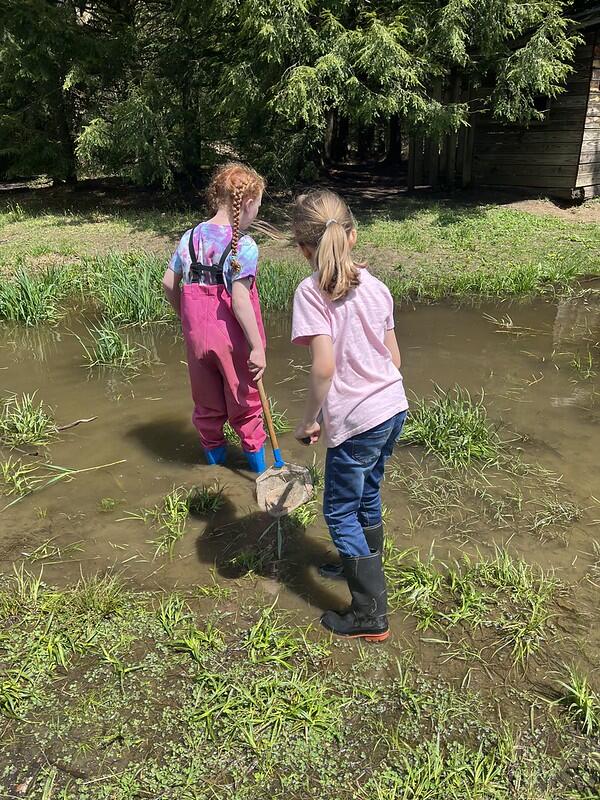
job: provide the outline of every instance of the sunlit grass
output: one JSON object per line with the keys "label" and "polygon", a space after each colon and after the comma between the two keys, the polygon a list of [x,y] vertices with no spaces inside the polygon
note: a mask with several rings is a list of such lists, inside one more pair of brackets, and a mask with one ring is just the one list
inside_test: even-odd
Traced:
{"label": "sunlit grass", "polygon": [[45,445],[57,437],[58,431],[52,410],[41,401],[36,401],[36,392],[32,394],[12,395],[3,400],[0,410],[0,443],[10,447],[17,447],[21,445]]}
{"label": "sunlit grass", "polygon": [[20,266],[13,275],[0,281],[0,319],[22,323],[28,325],[36,325],[42,323],[56,323],[65,312],[65,299],[68,294],[73,294],[75,290],[70,283],[71,277],[67,269],[57,268],[50,268],[43,270],[29,270]]}
{"label": "sunlit grass", "polygon": [[560,700],[561,704],[565,705],[573,718],[586,734],[593,735],[600,732],[600,696],[590,687],[587,677],[570,667],[566,681],[558,681],[562,691]]}
{"label": "sunlit grass", "polygon": [[418,400],[412,407],[402,433],[402,441],[411,444],[418,444],[424,446],[427,453],[433,454],[444,464],[459,468],[467,467],[474,461],[486,463],[497,460],[500,452],[501,443],[496,429],[489,420],[483,401],[483,393],[477,400],[473,400],[467,391],[458,387],[451,391],[445,391],[437,386],[434,396],[428,400]]}
{"label": "sunlit grass", "polygon": [[157,256],[141,252],[121,253],[111,252],[104,256],[84,260],[82,281],[87,294],[96,304],[105,317],[118,324],[159,322],[173,318],[173,311],[163,296],[162,285],[162,278],[165,268],[165,260]]}
{"label": "sunlit grass", "polygon": [[126,333],[122,333],[112,320],[105,319],[98,323],[88,326],[86,330],[89,338],[87,343],[82,337],[77,336],[83,348],[85,362],[87,367],[108,366],[123,369],[132,370],[136,368],[139,361],[144,359],[139,346],[132,345]]}

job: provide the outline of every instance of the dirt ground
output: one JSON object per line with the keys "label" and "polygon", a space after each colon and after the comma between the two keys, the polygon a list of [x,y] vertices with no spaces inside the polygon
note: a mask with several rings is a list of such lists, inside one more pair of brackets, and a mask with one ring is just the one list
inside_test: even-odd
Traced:
{"label": "dirt ground", "polygon": [[[380,170],[367,167],[349,167],[343,169],[331,170],[329,175],[316,182],[338,191],[366,208],[402,198],[454,203],[461,206],[498,205],[540,215],[547,215],[573,222],[600,222],[600,198],[581,203],[510,190],[477,189],[432,191],[426,186],[409,193],[402,175],[382,174]],[[201,192],[193,189],[168,191],[140,188],[127,185],[116,178],[100,180],[83,180],[76,187],[53,186],[49,183],[36,184],[25,181],[0,182],[0,202],[37,202],[50,208],[67,205],[69,198],[76,207],[85,192],[85,205],[113,202],[124,209],[155,207],[176,208],[203,207]],[[285,205],[293,195],[307,187],[299,185],[285,190],[267,190],[268,197],[277,205]]]}

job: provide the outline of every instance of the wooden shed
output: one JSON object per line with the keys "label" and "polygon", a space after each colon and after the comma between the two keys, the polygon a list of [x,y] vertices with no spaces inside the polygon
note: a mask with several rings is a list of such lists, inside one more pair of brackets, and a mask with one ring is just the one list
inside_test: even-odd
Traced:
{"label": "wooden shed", "polygon": [[577,19],[586,42],[577,49],[574,73],[570,75],[565,92],[550,100],[543,120],[531,123],[527,128],[511,125],[501,125],[484,116],[476,121],[473,150],[472,183],[478,186],[513,187],[576,200],[583,200],[600,194],[600,6]]}
{"label": "wooden shed", "polygon": [[477,97],[467,94],[457,78],[453,87],[434,87],[433,96],[443,101],[468,100],[472,104],[471,126],[439,142],[412,136],[409,142],[408,187],[428,185],[434,188],[440,184],[514,189],[574,200],[583,200],[600,195],[600,3],[574,18],[585,42],[577,48],[573,73],[569,76],[565,92],[552,99],[540,98],[543,120],[531,122],[528,126],[500,123],[484,113],[477,113]]}

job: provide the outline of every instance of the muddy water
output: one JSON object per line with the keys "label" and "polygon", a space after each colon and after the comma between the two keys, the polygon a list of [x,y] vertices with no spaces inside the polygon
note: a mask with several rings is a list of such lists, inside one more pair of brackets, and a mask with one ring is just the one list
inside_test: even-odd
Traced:
{"label": "muddy water", "polygon": [[[339,604],[345,596],[343,586],[332,586],[318,578],[315,568],[328,549],[327,533],[321,518],[304,534],[293,534],[285,544],[289,564],[275,576],[269,567],[257,581],[244,580],[223,562],[254,545],[271,521],[255,509],[253,494],[254,477],[244,469],[242,454],[234,447],[227,467],[206,467],[190,420],[191,408],[183,344],[172,327],[158,326],[131,333],[157,360],[129,381],[114,370],[83,369],[81,346],[74,334],[83,330],[74,318],[60,327],[31,330],[5,327],[0,329],[0,381],[3,392],[33,392],[54,408],[59,425],[97,415],[97,420],[66,431],[45,452],[50,463],[81,469],[123,460],[120,465],[84,474],[33,495],[0,514],[0,568],[4,571],[49,538],[63,550],[73,542],[81,549],[43,565],[46,580],[65,584],[79,575],[114,567],[140,586],[151,588],[189,587],[219,581],[278,596],[281,603],[312,619],[331,603]],[[471,550],[509,541],[512,549],[530,561],[554,568],[564,580],[580,582],[591,564],[594,538],[600,539],[600,505],[599,450],[600,389],[597,378],[584,378],[570,364],[574,353],[592,352],[600,372],[600,299],[584,298],[458,308],[450,306],[405,307],[397,313],[397,330],[403,356],[403,371],[407,389],[418,396],[431,394],[433,382],[448,388],[457,383],[475,394],[483,387],[490,417],[503,423],[505,435],[516,432],[526,438],[518,444],[524,457],[564,476],[562,495],[586,509],[582,518],[564,530],[564,536],[543,542],[528,531],[495,530],[483,524],[468,546]],[[191,518],[173,559],[153,558],[152,529],[126,515],[157,503],[175,485],[210,484],[217,479],[225,488],[226,505],[209,519]],[[287,409],[291,422],[300,417],[306,380],[306,352],[289,344],[289,319],[272,317],[268,322],[270,349],[266,386],[280,409]],[[426,552],[434,540],[441,558],[457,555],[459,544],[439,527],[410,531],[411,508],[405,493],[387,484],[383,493],[392,513],[387,529],[400,547],[417,546]],[[289,460],[304,462],[308,452],[287,433],[280,442]],[[259,547],[272,547],[274,528],[264,536]],[[117,501],[113,510],[100,510],[103,497]],[[317,458],[323,461],[323,449],[317,449]]]}

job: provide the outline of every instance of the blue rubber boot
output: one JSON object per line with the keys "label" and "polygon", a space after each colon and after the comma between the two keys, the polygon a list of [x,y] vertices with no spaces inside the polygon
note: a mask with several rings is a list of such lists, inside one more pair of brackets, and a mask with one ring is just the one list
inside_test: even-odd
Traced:
{"label": "blue rubber boot", "polygon": [[265,447],[263,446],[259,451],[253,452],[244,451],[248,464],[250,470],[257,473],[262,473],[267,467],[265,457]]}
{"label": "blue rubber boot", "polygon": [[218,447],[209,449],[204,449],[206,460],[209,465],[221,465],[225,463],[227,454],[227,449],[226,444]]}

